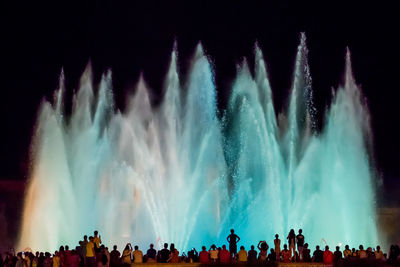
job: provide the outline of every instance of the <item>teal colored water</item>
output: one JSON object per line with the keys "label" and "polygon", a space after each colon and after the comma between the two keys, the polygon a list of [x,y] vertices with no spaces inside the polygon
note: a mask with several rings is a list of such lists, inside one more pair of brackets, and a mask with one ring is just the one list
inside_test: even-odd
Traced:
{"label": "teal colored water", "polygon": [[371,153],[371,134],[369,114],[363,97],[352,75],[350,53],[346,55],[344,84],[335,90],[326,112],[323,128],[316,133],[316,112],[313,102],[312,80],[307,60],[306,40],[302,33],[296,59],[292,85],[287,110],[278,114],[275,109],[265,64],[261,50],[256,46],[254,77],[245,61],[239,66],[228,105],[221,119],[217,116],[216,93],[212,68],[200,44],[196,50],[187,80],[182,82],[177,71],[176,51],[172,51],[170,67],[165,80],[164,98],[160,106],[152,106],[146,82],[140,77],[134,96],[128,96],[126,112],[116,110],[113,99],[110,72],[105,73],[99,85],[94,87],[90,66],[83,74],[78,92],[74,96],[71,116],[66,117],[63,112],[64,76],[60,75],[60,85],[52,101],[42,101],[32,145],[32,171],[26,196],[19,247],[54,251],[61,245],[75,246],[84,234],[91,234],[96,228],[109,248],[116,243],[120,248],[129,242],[145,248],[149,244],[174,243],[180,251],[203,245],[223,244],[232,227],[241,238],[240,245],[249,246],[265,239],[270,245],[276,233],[280,234],[283,243],[289,230],[302,228],[308,243],[313,246],[342,244],[372,246],[380,242],[375,216],[374,166]]}

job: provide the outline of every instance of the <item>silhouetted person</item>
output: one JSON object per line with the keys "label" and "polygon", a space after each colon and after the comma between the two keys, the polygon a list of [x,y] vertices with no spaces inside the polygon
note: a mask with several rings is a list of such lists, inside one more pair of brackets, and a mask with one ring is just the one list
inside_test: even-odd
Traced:
{"label": "silhouetted person", "polygon": [[214,243],[213,245],[211,245],[209,252],[211,262],[216,263],[218,260],[218,252]]}
{"label": "silhouetted person", "polygon": [[281,252],[282,260],[282,262],[287,263],[289,263],[291,259],[291,253],[287,248],[287,244],[284,244],[283,249]]}
{"label": "silhouetted person", "polygon": [[359,259],[366,259],[367,257],[367,253],[364,249],[362,244],[361,246],[360,244],[359,249],[357,252],[357,255]]}
{"label": "silhouetted person", "polygon": [[336,246],[336,251],[333,253],[334,257],[334,262],[335,264],[339,263],[342,259],[342,252],[340,251],[340,247],[338,246]]}
{"label": "silhouetted person", "polygon": [[274,241],[275,251],[277,257],[276,260],[279,261],[280,259],[280,253],[281,251],[280,246],[281,240],[279,239],[279,235],[277,234],[276,233]]}
{"label": "silhouetted person", "polygon": [[313,262],[323,262],[323,252],[324,251],[320,250],[320,248],[317,244],[316,249],[313,253]]}
{"label": "silhouetted person", "polygon": [[131,263],[131,258],[132,248],[131,243],[128,243],[123,251],[122,256],[122,263],[125,264],[130,265]]}
{"label": "silhouetted person", "polygon": [[287,237],[289,248],[290,254],[291,252],[291,257],[294,258],[295,256],[295,251],[296,237],[295,233],[293,229],[291,229]]}
{"label": "silhouetted person", "polygon": [[240,237],[238,236],[234,233],[234,229],[232,229],[230,230],[231,234],[229,236],[228,234],[227,240],[229,243],[229,251],[232,255],[232,256],[236,255],[237,251],[237,244],[240,240]]}
{"label": "silhouetted person", "polygon": [[202,246],[202,250],[199,254],[199,262],[202,264],[206,264],[210,263],[209,255],[208,251],[207,251],[205,246]]}
{"label": "silhouetted person", "polygon": [[350,249],[349,250],[349,245],[346,245],[345,248],[344,252],[343,250],[343,255],[344,259],[348,259],[350,258],[352,253]]}
{"label": "silhouetted person", "polygon": [[148,249],[146,254],[147,258],[147,261],[150,262],[156,262],[156,255],[157,253],[155,249],[154,250],[154,245],[152,244],[150,244],[150,248]]}
{"label": "silhouetted person", "polygon": [[164,248],[162,249],[160,253],[161,253],[161,259],[160,259],[162,263],[166,263],[169,258],[170,254],[170,251],[168,249],[168,244],[166,243],[164,243]]}
{"label": "silhouetted person", "polygon": [[304,237],[302,233],[302,229],[299,229],[299,233],[296,237],[297,244],[297,248],[299,257],[299,261],[303,261],[303,251],[304,241]]}
{"label": "silhouetted person", "polygon": [[333,253],[329,250],[329,246],[327,246],[326,245],[325,250],[323,253],[323,260],[324,264],[329,265],[333,264],[334,257]]}
{"label": "silhouetted person", "polygon": [[303,253],[303,262],[311,262],[311,252],[309,248],[308,247],[308,243],[306,243],[304,244]]}
{"label": "silhouetted person", "polygon": [[96,230],[95,229],[94,234],[93,241],[95,245],[95,251],[98,252],[99,252],[100,248],[100,244],[102,243],[101,238],[101,237],[102,236],[98,235],[98,231]]}
{"label": "silhouetted person", "polygon": [[376,248],[375,255],[375,259],[381,261],[383,261],[384,260],[383,253],[380,248],[380,246],[377,246]]}
{"label": "silhouetted person", "polygon": [[257,259],[257,251],[253,248],[255,248],[254,245],[251,245],[251,249],[248,252],[248,262],[255,262]]}
{"label": "silhouetted person", "polygon": [[272,247],[270,250],[270,253],[268,255],[268,260],[272,262],[275,262],[277,260],[277,256],[275,251]]}
{"label": "silhouetted person", "polygon": [[247,252],[244,247],[245,246],[241,246],[239,251],[238,254],[238,261],[241,262],[247,262],[248,258]]}
{"label": "silhouetted person", "polygon": [[231,256],[229,251],[227,250],[225,244],[224,246],[223,244],[222,249],[219,253],[219,257],[220,263],[229,263],[231,259]]}
{"label": "silhouetted person", "polygon": [[269,246],[268,245],[265,240],[263,241],[259,241],[258,246],[257,244],[257,248],[261,251],[259,253],[259,257],[258,257],[260,261],[266,261],[267,259],[267,255]]}
{"label": "silhouetted person", "polygon": [[117,245],[115,245],[114,244],[113,249],[110,253],[110,265],[111,267],[115,267],[119,266],[120,262],[120,258],[121,254],[120,253],[117,249]]}

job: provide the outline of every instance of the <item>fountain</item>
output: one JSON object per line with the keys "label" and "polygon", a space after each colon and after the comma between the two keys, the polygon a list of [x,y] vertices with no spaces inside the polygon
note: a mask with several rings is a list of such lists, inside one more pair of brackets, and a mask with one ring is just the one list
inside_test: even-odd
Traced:
{"label": "fountain", "polygon": [[128,241],[146,248],[151,243],[173,242],[179,250],[207,245],[224,243],[230,228],[234,228],[242,239],[239,243],[248,247],[265,239],[270,243],[277,232],[284,241],[289,230],[302,228],[308,243],[315,245],[325,241],[332,246],[339,243],[352,245],[376,245],[379,239],[375,220],[374,165],[370,154],[371,134],[369,114],[360,91],[353,78],[349,50],[346,56],[344,84],[334,92],[331,104],[327,110],[323,129],[317,131],[305,35],[302,34],[296,58],[295,68],[287,112],[279,115],[275,112],[265,64],[261,50],[255,46],[255,74],[253,78],[245,61],[239,67],[227,108],[219,120],[212,68],[200,44],[196,49],[185,88],[181,88],[181,84],[177,70],[176,49],[172,52],[170,66],[165,81],[164,99],[158,107],[151,105],[148,88],[143,78],[140,78],[134,95],[128,99],[127,110],[122,113],[114,107],[110,71],[104,74],[97,90],[93,85],[91,69],[89,65],[81,78],[79,89],[74,97],[71,116],[66,117],[63,110],[64,74],[60,74],[60,84],[52,103],[44,100],[41,105],[32,146],[32,169],[26,196],[19,243],[19,247],[53,251],[63,244],[75,245],[83,236],[97,229],[108,246],[118,244],[121,248]]}

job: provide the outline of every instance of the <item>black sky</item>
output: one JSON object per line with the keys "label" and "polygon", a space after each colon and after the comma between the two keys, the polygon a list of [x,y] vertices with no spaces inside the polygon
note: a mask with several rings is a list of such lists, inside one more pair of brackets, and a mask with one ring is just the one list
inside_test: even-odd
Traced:
{"label": "black sky", "polygon": [[306,32],[310,52],[309,59],[317,104],[321,115],[325,106],[329,101],[331,86],[336,87],[341,80],[346,46],[351,49],[355,76],[367,98],[372,115],[377,165],[379,170],[389,182],[400,178],[398,155],[400,149],[398,119],[399,100],[398,75],[399,44],[397,40],[399,20],[394,5],[381,3],[375,4],[320,1],[316,4],[308,1],[299,1],[292,3],[284,1],[167,1],[53,1],[49,3],[37,1],[3,1],[1,5],[1,62],[1,112],[3,119],[1,134],[1,179],[26,179],[29,155],[29,146],[38,108],[42,97],[50,98],[57,85],[59,71],[64,67],[69,94],[77,87],[80,75],[90,58],[98,78],[106,68],[112,68],[115,95],[118,107],[123,109],[125,95],[132,90],[141,70],[154,91],[156,103],[162,85],[174,39],[178,40],[179,63],[180,73],[185,76],[191,55],[199,39],[214,62],[219,105],[223,110],[235,72],[235,64],[240,62],[243,56],[249,57],[252,65],[252,49],[256,39],[261,44],[267,62],[277,110],[283,110],[290,86],[294,60],[300,31]]}

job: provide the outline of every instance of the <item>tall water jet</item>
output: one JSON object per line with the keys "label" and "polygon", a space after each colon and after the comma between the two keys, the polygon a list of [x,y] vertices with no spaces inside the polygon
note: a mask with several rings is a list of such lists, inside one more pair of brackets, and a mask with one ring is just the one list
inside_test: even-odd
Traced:
{"label": "tall water jet", "polygon": [[231,95],[221,120],[218,116],[213,70],[200,44],[196,48],[187,80],[182,83],[177,68],[177,51],[175,43],[165,81],[163,100],[159,106],[152,105],[148,86],[141,75],[134,94],[127,97],[126,112],[121,112],[115,108],[112,92],[110,70],[104,74],[98,88],[94,88],[90,64],[82,76],[78,92],[74,96],[71,116],[65,116],[63,109],[64,80],[62,72],[53,103],[42,101],[32,145],[32,170],[26,195],[19,247],[53,251],[62,244],[74,245],[83,235],[98,229],[107,245],[132,242],[144,247],[150,243],[173,242],[180,250],[212,243],[222,244],[230,228],[235,228],[246,247],[261,239],[272,240],[275,233],[285,237],[290,228],[303,228],[308,244],[319,244],[323,238],[329,244],[374,245],[379,241],[375,221],[374,168],[369,149],[371,134],[368,111],[351,71],[350,55],[347,51],[344,84],[337,89],[325,116],[324,125],[317,135],[315,124],[316,112],[313,102],[312,86],[305,35],[301,34],[287,111],[279,116],[287,118],[278,124],[265,62],[260,47],[255,47],[255,68],[253,77],[245,59],[237,68],[237,76],[233,83]]}

